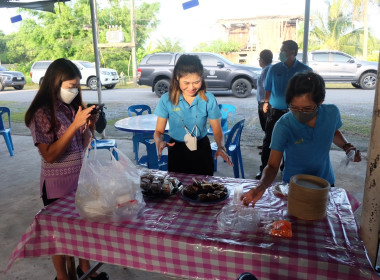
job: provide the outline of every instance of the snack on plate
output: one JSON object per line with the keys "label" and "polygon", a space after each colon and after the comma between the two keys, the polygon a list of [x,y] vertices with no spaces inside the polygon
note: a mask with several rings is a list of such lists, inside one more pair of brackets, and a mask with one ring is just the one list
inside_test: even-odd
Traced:
{"label": "snack on plate", "polygon": [[178,179],[174,177],[165,175],[156,175],[149,173],[143,173],[140,177],[140,187],[144,196],[153,197],[164,197],[172,195],[178,192],[179,187],[182,185]]}
{"label": "snack on plate", "polygon": [[195,178],[193,178],[193,184],[191,185],[186,186],[183,191],[183,195],[193,200],[198,200],[202,202],[208,202],[220,200],[226,197],[228,193],[227,188],[221,184],[213,182],[213,183],[202,180],[202,181]]}

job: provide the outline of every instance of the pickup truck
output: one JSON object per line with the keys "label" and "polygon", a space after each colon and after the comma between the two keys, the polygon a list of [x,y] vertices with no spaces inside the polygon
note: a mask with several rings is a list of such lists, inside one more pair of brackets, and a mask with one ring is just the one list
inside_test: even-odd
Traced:
{"label": "pickup truck", "polygon": [[[355,58],[341,51],[327,50],[319,50],[317,51],[312,51],[308,53],[308,61],[307,63],[314,71],[322,76],[325,82],[330,83],[351,83],[355,88],[359,88],[367,90],[371,90],[375,88],[377,79],[378,62],[363,61]],[[298,53],[297,58],[302,62],[302,53]]]}
{"label": "pickup truck", "polygon": [[[239,64],[234,64],[218,54],[202,52],[194,52],[186,54],[198,55],[204,67],[204,76],[208,91],[221,91],[232,90],[233,95],[240,98],[244,98],[251,95],[252,88],[256,89],[257,85],[257,80],[261,72],[261,68]],[[182,53],[154,53],[146,56],[142,59],[138,67],[138,84],[152,87],[152,92],[155,92],[158,97],[167,92],[169,89],[170,82],[175,64]]]}

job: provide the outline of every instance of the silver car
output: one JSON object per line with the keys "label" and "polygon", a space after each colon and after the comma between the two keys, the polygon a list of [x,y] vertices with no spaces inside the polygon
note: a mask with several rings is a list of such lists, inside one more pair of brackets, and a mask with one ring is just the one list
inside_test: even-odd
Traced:
{"label": "silver car", "polygon": [[5,87],[12,87],[17,90],[19,90],[23,89],[26,82],[25,76],[21,72],[15,71],[11,71],[4,67],[0,65],[0,91],[4,90]]}
{"label": "silver car", "polygon": [[[338,51],[324,51],[313,51],[308,53],[308,64],[313,70],[315,72],[319,74],[324,78],[325,82],[342,83],[351,83],[356,88],[360,88],[370,90],[374,89],[376,85],[378,64],[377,62],[372,62],[359,60],[345,53]],[[300,57],[302,58],[302,53]]]}

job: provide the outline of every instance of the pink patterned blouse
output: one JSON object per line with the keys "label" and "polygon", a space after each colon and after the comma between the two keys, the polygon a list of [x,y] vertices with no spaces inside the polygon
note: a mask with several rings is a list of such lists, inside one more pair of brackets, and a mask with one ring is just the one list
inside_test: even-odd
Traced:
{"label": "pink patterned blouse", "polygon": [[[72,141],[65,152],[53,163],[48,163],[41,157],[40,195],[42,196],[42,192],[43,184],[45,183],[47,198],[51,199],[55,198],[59,198],[64,196],[77,188],[79,175],[82,164],[84,153],[83,140],[83,136],[78,129]],[[53,131],[49,131],[51,127],[51,119],[48,108],[44,107],[37,110],[32,121],[29,126],[36,147],[38,143],[48,144],[52,144],[61,137],[74,120],[75,115],[75,111],[72,106],[68,106],[58,100],[56,107],[57,126]]]}

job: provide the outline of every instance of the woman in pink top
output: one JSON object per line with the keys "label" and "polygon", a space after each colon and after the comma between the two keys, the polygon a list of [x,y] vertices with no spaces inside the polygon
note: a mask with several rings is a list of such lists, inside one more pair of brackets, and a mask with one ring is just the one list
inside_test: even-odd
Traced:
{"label": "woman in pink top", "polygon": [[[25,124],[30,128],[34,143],[41,156],[40,194],[45,206],[64,196],[77,188],[79,175],[82,164],[85,149],[90,142],[94,131],[96,116],[90,113],[96,106],[86,107],[82,100],[80,84],[81,74],[77,67],[69,60],[60,58],[54,61],[48,68],[41,85],[25,116]],[[53,255],[52,259],[57,275],[56,280],[69,280],[66,268],[65,255]],[[90,268],[89,260],[79,259],[79,264],[77,271],[79,277]],[[103,272],[93,274],[91,278],[100,280],[108,279],[108,275]]]}

